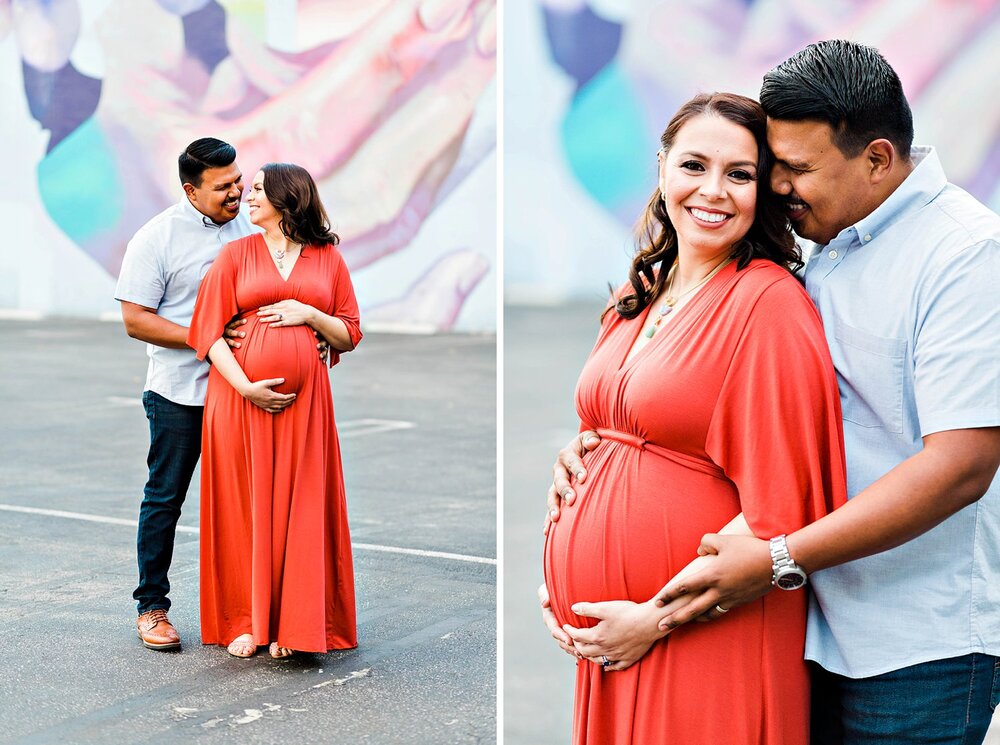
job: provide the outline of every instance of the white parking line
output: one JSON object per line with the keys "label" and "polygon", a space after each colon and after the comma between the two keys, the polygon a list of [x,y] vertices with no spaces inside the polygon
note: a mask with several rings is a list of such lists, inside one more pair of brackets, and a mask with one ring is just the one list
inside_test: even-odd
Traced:
{"label": "white parking line", "polygon": [[[493,558],[410,548],[352,542],[352,547],[357,550],[402,554],[467,562],[496,565],[497,560]],[[47,509],[5,504],[0,504],[0,511],[4,511],[69,519],[133,527],[137,527],[137,521],[119,518],[59,510]],[[199,534],[199,528],[179,525],[175,528],[182,533]]]}
{"label": "white parking line", "polygon": [[389,431],[411,429],[417,425],[413,422],[402,420],[392,420],[368,418],[354,420],[349,420],[336,423],[339,436],[343,438],[379,433]]}

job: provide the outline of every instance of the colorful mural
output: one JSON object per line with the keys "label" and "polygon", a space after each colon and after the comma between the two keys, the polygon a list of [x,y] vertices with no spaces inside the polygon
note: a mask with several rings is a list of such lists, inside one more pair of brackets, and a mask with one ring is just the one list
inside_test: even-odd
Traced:
{"label": "colorful mural", "polygon": [[632,244],[631,229],[655,183],[655,153],[660,132],[678,106],[698,91],[730,90],[756,97],[763,73],[805,45],[826,38],[850,38],[878,47],[899,72],[914,110],[917,143],[936,145],[949,178],[1000,212],[1000,99],[984,91],[1000,73],[1000,3],[995,0],[833,0],[821,3],[792,0],[536,0],[505,5],[505,39],[518,38],[518,52],[507,55],[505,103],[505,289],[510,300],[537,301],[603,293],[608,281],[623,280]]}
{"label": "colorful mural", "polygon": [[[15,119],[0,128],[21,182],[19,195],[1,194],[6,207],[18,201],[23,233],[14,227],[19,244],[62,243],[57,259],[39,264],[15,259],[14,275],[48,272],[47,292],[31,293],[44,280],[21,277],[0,281],[0,307],[83,314],[113,308],[112,289],[128,239],[147,219],[181,197],[175,159],[189,141],[208,134],[234,143],[244,175],[271,160],[303,164],[317,179],[363,302],[366,320],[404,328],[491,330],[495,328],[496,0],[122,0],[0,0],[1,101]],[[52,290],[85,281],[67,294]]]}

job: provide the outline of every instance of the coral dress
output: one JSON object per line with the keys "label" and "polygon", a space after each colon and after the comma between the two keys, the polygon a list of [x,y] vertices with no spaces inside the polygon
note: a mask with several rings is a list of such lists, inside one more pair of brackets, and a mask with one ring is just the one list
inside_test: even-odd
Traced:
{"label": "coral dress", "polygon": [[[271,642],[300,651],[321,652],[357,646],[353,567],[339,447],[329,376],[317,353],[317,339],[309,326],[273,327],[256,319],[257,308],[286,299],[295,299],[344,320],[355,343],[361,340],[358,308],[348,271],[340,252],[332,246],[305,247],[286,281],[280,276],[260,235],[254,235],[226,244],[201,284],[188,340],[202,360],[234,315],[247,318],[241,348],[231,350],[250,381],[283,377],[285,382],[273,390],[298,394],[294,403],[273,416],[242,397],[213,366],[209,375],[203,427],[201,491],[201,630],[203,643],[226,645],[241,634],[251,633],[259,646]],[[330,365],[340,356],[331,354]]]}
{"label": "coral dress", "polygon": [[[793,275],[769,262],[756,260],[741,272],[731,263],[707,283],[631,360],[624,362],[650,311],[628,321],[609,311],[576,388],[576,404],[583,428],[597,429],[604,441],[584,458],[589,479],[574,486],[579,497],[549,530],[544,555],[545,576],[553,610],[560,622],[593,627],[595,620],[577,616],[570,609],[574,602],[625,599],[644,602],[695,557],[702,534],[719,530],[742,511],[755,535],[766,538],[790,532],[830,511],[846,499],[840,406],[834,371],[817,311]],[[573,742],[590,745],[711,745],[805,745],[808,741],[809,681],[803,657],[807,594],[775,590],[709,624],[690,623],[655,644],[637,664],[622,672],[602,673],[600,666],[582,660],[577,667]]]}

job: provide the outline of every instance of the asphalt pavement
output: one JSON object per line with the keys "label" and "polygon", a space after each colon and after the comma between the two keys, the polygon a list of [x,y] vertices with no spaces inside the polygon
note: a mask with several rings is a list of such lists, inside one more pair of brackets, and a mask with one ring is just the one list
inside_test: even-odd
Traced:
{"label": "asphalt pavement", "polygon": [[356,573],[360,644],[355,650],[272,661],[263,650],[250,660],[233,659],[221,648],[200,644],[198,622],[198,474],[182,514],[171,575],[172,619],[185,641],[179,653],[143,649],[134,632],[135,522],[145,476],[148,429],[139,399],[145,376],[144,345],[128,338],[120,324],[54,319],[36,322],[0,321],[0,655],[0,743],[72,743],[175,742],[444,744],[496,742],[496,341],[495,336],[371,334],[330,373],[340,431]]}
{"label": "asphalt pavement", "polygon": [[[504,548],[503,669],[504,705],[503,742],[507,745],[562,745],[570,742],[574,661],[556,646],[541,621],[535,591],[542,580],[541,563],[546,490],[551,482],[551,466],[559,449],[576,434],[578,423],[572,400],[577,378],[595,340],[604,299],[595,295],[592,302],[549,307],[507,306],[504,313],[504,430],[503,489]],[[996,716],[984,745],[1000,745],[1000,715]]]}
{"label": "asphalt pavement", "polygon": [[504,311],[504,456],[503,464],[504,582],[504,742],[508,745],[562,745],[570,742],[574,660],[557,647],[540,620],[536,589],[542,581],[543,525],[547,487],[551,482],[551,467],[557,453],[577,432],[578,422],[572,397],[578,376],[596,337],[602,301],[595,297],[595,302],[544,308],[509,306]]}

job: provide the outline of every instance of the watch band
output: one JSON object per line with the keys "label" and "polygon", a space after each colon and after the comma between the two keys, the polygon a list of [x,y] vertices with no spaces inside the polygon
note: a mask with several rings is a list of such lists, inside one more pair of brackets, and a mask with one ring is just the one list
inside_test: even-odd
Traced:
{"label": "watch band", "polygon": [[769,546],[772,562],[772,584],[780,589],[787,590],[797,589],[806,583],[807,577],[805,573],[795,562],[791,557],[788,551],[785,533],[770,539]]}

